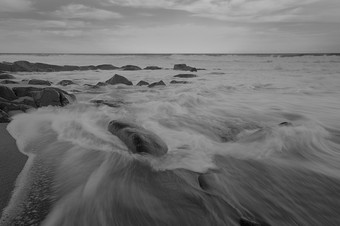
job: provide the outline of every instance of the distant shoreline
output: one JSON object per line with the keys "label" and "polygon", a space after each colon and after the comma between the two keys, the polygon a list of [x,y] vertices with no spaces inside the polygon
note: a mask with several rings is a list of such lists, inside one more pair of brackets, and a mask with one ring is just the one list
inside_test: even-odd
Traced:
{"label": "distant shoreline", "polygon": [[197,55],[218,56],[266,56],[281,57],[279,56],[288,57],[313,56],[340,56],[340,53],[0,53],[0,55],[39,55],[44,56],[44,55],[48,56],[49,55],[94,55],[113,56],[117,56],[124,55],[122,56],[137,55],[143,55],[147,56],[162,55],[166,56],[169,55]]}

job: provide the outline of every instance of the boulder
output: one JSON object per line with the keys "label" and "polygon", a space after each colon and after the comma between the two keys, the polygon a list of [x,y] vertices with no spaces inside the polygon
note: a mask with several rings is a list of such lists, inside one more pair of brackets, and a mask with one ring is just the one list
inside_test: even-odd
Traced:
{"label": "boulder", "polygon": [[151,83],[150,85],[147,86],[150,88],[157,86],[166,86],[166,84],[161,80],[158,82]]}
{"label": "boulder", "polygon": [[17,97],[24,97],[26,96],[33,97],[32,94],[32,92],[37,91],[42,91],[43,89],[44,88],[32,87],[13,87],[12,89]]}
{"label": "boulder", "polygon": [[195,72],[197,71],[197,69],[193,67],[189,66],[188,66],[185,64],[175,64],[173,69],[176,70],[188,71]]}
{"label": "boulder", "polygon": [[[63,90],[53,87],[42,88],[34,87],[14,87],[13,90],[19,98],[20,97],[32,97],[35,103],[38,107],[43,106],[51,105],[58,106],[64,106],[73,102],[76,100],[75,96],[72,94],[70,94]],[[57,101],[55,96],[59,96],[59,100]],[[58,95],[55,93],[56,91]]]}
{"label": "boulder", "polygon": [[64,65],[61,70],[62,71],[75,71],[80,70],[80,67],[79,66],[69,65]]}
{"label": "boulder", "polygon": [[18,84],[20,83],[15,81],[9,80],[2,80],[0,83],[3,84]]}
{"label": "boulder", "polygon": [[122,84],[129,85],[133,85],[131,81],[130,81],[126,78],[120,75],[116,74],[113,77],[106,81],[104,82],[111,85]]}
{"label": "boulder", "polygon": [[160,70],[163,68],[156,66],[148,66],[143,69],[145,70]]}
{"label": "boulder", "polygon": [[169,83],[174,84],[186,84],[189,82],[185,81],[181,81],[173,80]]}
{"label": "boulder", "polygon": [[3,112],[9,113],[11,111],[23,111],[23,112],[27,111],[27,110],[32,108],[33,107],[24,104],[20,104],[11,102],[6,102],[0,101],[0,110],[5,111]]}
{"label": "boulder", "polygon": [[168,150],[168,148],[164,141],[158,136],[154,133],[134,124],[115,120],[109,123],[108,129],[112,134],[116,136],[122,141],[123,141],[128,148],[131,153],[136,154],[143,154],[141,155],[147,154],[155,156],[162,156],[166,154]]}
{"label": "boulder", "polygon": [[95,85],[98,86],[106,86],[108,84],[104,82],[99,82]]}
{"label": "boulder", "polygon": [[14,91],[10,88],[9,87],[0,85],[0,97],[10,101],[18,98],[16,97],[18,96],[16,96]]}
{"label": "boulder", "polygon": [[88,65],[90,66],[80,66],[79,69],[82,70],[97,70],[97,67],[93,65]]}
{"label": "boulder", "polygon": [[190,78],[197,77],[197,75],[193,74],[178,74],[173,77],[182,78]]}
{"label": "boulder", "polygon": [[126,65],[120,68],[123,70],[130,71],[141,70],[141,68],[137,66],[133,65]]}
{"label": "boulder", "polygon": [[103,65],[99,65],[95,66],[98,68],[96,69],[105,70],[114,70],[119,68],[110,64],[101,64]]}
{"label": "boulder", "polygon": [[282,122],[278,125],[281,126],[292,126],[294,125],[290,122]]}
{"label": "boulder", "polygon": [[0,63],[0,69],[2,72],[5,71],[14,71],[12,70],[13,64],[11,63],[5,62],[1,62],[3,63]]}
{"label": "boulder", "polygon": [[38,107],[42,107],[51,105],[52,106],[62,106],[60,99],[60,93],[53,89],[46,88],[42,90],[44,91],[36,92],[33,96],[34,100]]}
{"label": "boulder", "polygon": [[32,79],[30,80],[29,80],[28,84],[33,85],[38,85],[51,86],[52,83],[46,80]]}
{"label": "boulder", "polygon": [[0,123],[9,123],[10,121],[9,115],[5,112],[1,110],[0,111]]}
{"label": "boulder", "polygon": [[84,84],[84,86],[85,86],[92,89],[96,89],[100,88],[100,86],[91,84]]}
{"label": "boulder", "polygon": [[12,103],[30,106],[36,108],[38,107],[35,102],[33,98],[33,97],[24,96],[12,101]]}
{"label": "boulder", "polygon": [[136,86],[146,86],[144,85],[148,86],[150,84],[147,82],[142,80],[138,82]]}
{"label": "boulder", "polygon": [[0,75],[0,79],[14,79],[16,78],[12,75],[5,73],[1,73]]}
{"label": "boulder", "polygon": [[63,80],[58,83],[56,84],[63,86],[65,86],[75,84],[72,80]]}

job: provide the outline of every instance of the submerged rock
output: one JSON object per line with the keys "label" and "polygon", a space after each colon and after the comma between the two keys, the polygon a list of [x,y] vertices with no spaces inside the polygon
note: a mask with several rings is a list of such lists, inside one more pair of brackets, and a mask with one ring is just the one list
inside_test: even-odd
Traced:
{"label": "submerged rock", "polygon": [[95,85],[98,86],[104,86],[109,85],[107,83],[103,82],[99,82]]}
{"label": "submerged rock", "polygon": [[150,84],[147,82],[142,80],[138,82],[136,86],[147,86]]}
{"label": "submerged rock", "polygon": [[122,84],[129,85],[133,85],[131,81],[130,81],[126,78],[123,76],[116,74],[114,76],[105,82],[106,83],[111,85]]}
{"label": "submerged rock", "polygon": [[194,74],[178,74],[173,77],[182,78],[193,78],[198,76]]}
{"label": "submerged rock", "polygon": [[0,73],[0,79],[14,79],[16,78],[12,75],[5,73]]}
{"label": "submerged rock", "polygon": [[10,101],[16,99],[17,99],[17,97],[15,93],[12,89],[6,86],[4,86],[0,85],[0,97]]}
{"label": "submerged rock", "polygon": [[197,72],[197,69],[194,67],[188,66],[185,64],[175,64],[173,69],[176,70],[189,71],[193,72]]}
{"label": "submerged rock", "polygon": [[290,126],[294,125],[290,122],[283,122],[278,125],[280,126]]}
{"label": "submerged rock", "polygon": [[130,151],[135,154],[149,154],[155,156],[161,156],[167,154],[168,148],[164,141],[158,136],[152,132],[145,129],[137,125],[130,123],[114,120],[109,123],[108,129],[112,134],[116,136],[123,141]]}
{"label": "submerged rock", "polygon": [[0,83],[3,84],[18,84],[20,83],[15,81],[9,80],[5,79],[7,80],[2,80]]}
{"label": "submerged rock", "polygon": [[50,81],[37,79],[31,79],[33,80],[29,80],[28,84],[33,85],[38,85],[51,86],[52,83]]}
{"label": "submerged rock", "polygon": [[75,84],[72,80],[63,80],[58,83],[56,84],[63,86],[65,86]]}
{"label": "submerged rock", "polygon": [[163,68],[156,66],[148,66],[143,69],[145,70],[160,70]]}
{"label": "submerged rock", "polygon": [[120,68],[127,71],[130,71],[141,70],[141,68],[137,66],[133,65],[126,65]]}
{"label": "submerged rock", "polygon": [[103,64],[101,65],[97,65],[96,68],[102,70],[114,70],[120,68],[110,64]]}
{"label": "submerged rock", "polygon": [[186,84],[190,82],[186,81],[181,81],[173,80],[169,83],[174,84]]}
{"label": "submerged rock", "polygon": [[152,88],[156,86],[166,86],[166,85],[161,79],[159,82],[155,82],[150,84],[150,85],[147,86],[150,88]]}

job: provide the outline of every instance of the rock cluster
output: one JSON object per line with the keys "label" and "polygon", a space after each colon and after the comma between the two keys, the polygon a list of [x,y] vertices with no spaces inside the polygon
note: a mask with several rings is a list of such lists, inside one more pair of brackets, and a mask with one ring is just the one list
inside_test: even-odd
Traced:
{"label": "rock cluster", "polygon": [[175,64],[173,69],[176,70],[188,71],[193,72],[197,72],[197,68],[189,66],[185,64]]}
{"label": "rock cluster", "polygon": [[70,103],[75,101],[75,96],[64,91],[60,89],[52,87],[35,87],[31,86],[19,87],[15,87],[11,88],[6,86],[0,85],[0,104],[1,116],[2,120],[6,115],[10,115],[11,111],[19,111],[24,112],[31,108],[35,108],[47,106],[64,106]]}

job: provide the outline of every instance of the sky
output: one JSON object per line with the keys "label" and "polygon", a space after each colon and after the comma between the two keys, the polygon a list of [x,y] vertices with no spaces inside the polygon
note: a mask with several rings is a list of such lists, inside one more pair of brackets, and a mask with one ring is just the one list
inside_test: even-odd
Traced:
{"label": "sky", "polygon": [[340,0],[0,0],[0,53],[299,53],[311,53],[340,52]]}

